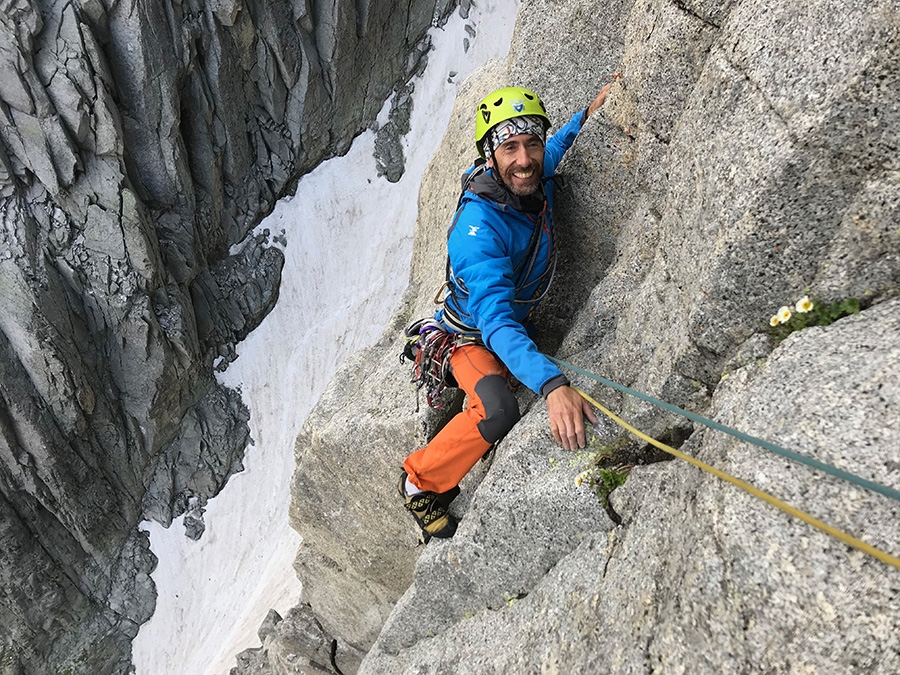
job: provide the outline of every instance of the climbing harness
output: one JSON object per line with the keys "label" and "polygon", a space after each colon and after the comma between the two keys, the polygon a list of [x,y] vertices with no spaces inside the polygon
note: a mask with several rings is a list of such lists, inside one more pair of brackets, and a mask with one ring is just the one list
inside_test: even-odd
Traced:
{"label": "climbing harness", "polygon": [[[428,407],[439,409],[444,406],[442,395],[452,377],[450,370],[450,357],[461,344],[483,344],[479,328],[470,324],[459,314],[459,300],[468,299],[468,290],[463,279],[454,274],[448,253],[446,261],[445,281],[434,296],[434,303],[442,307],[441,321],[430,318],[416,320],[404,330],[406,344],[399,360],[408,359],[414,363],[411,381],[417,385],[417,413],[419,409],[418,393],[424,388]],[[529,313],[548,292],[555,274],[558,258],[552,234],[552,217],[547,200],[543,199],[541,211],[527,215],[534,223],[525,254],[513,270],[514,290],[513,304],[530,304]],[[474,191],[473,182],[489,168],[485,159],[480,158],[475,161],[473,169],[463,176],[455,215],[447,233],[448,239],[458,222],[467,192]],[[543,272],[529,281],[539,258],[542,235],[547,235],[547,265]],[[554,175],[544,179],[544,183],[562,178]],[[531,292],[531,297],[523,300],[514,298]]]}

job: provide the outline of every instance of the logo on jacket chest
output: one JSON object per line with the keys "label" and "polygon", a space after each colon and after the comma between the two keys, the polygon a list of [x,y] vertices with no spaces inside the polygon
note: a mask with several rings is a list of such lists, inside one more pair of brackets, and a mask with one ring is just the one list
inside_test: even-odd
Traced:
{"label": "logo on jacket chest", "polygon": [[476,236],[479,229],[479,226],[471,225],[469,225],[469,229],[468,236]]}

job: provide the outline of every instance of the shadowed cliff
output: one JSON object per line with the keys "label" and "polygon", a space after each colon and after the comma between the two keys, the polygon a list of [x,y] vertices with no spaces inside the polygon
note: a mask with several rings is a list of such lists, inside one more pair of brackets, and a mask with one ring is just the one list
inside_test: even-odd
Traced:
{"label": "shadowed cliff", "polygon": [[0,670],[4,673],[123,673],[129,671],[130,641],[154,609],[155,591],[148,575],[156,563],[137,524],[148,517],[167,525],[186,511],[187,536],[201,537],[203,506],[241,466],[250,417],[238,394],[216,384],[213,370],[234,358],[234,345],[258,325],[277,299],[283,255],[267,245],[268,234],[247,235],[298,177],[329,156],[346,151],[353,137],[372,122],[393,87],[424,65],[426,31],[447,12],[446,2],[267,2],[228,0],[182,2],[11,0],[0,7],[0,487]]}

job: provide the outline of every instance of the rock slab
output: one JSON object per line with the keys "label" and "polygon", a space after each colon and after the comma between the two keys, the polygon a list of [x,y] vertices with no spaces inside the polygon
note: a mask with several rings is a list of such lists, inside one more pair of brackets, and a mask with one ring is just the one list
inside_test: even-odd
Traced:
{"label": "rock slab", "polygon": [[[858,473],[896,487],[898,399],[888,374],[896,371],[897,297],[900,284],[897,231],[900,45],[896,2],[850,3],[822,0],[800,7],[778,0],[700,2],[553,3],[531,0],[523,3],[507,70],[462,90],[473,99],[510,80],[541,91],[557,124],[585,105],[616,69],[621,72],[602,114],[591,118],[560,168],[569,185],[560,193],[557,220],[562,257],[554,287],[539,316],[546,350],[593,372]],[[414,422],[403,415],[376,437],[362,413],[373,404],[396,410],[397,378],[383,355],[403,321],[398,319],[365,362],[384,361],[359,388],[357,376],[341,372],[311,417],[299,442],[292,522],[307,539],[298,556],[298,571],[310,589],[309,603],[333,636],[368,651],[359,673],[545,672],[894,672],[897,668],[896,571],[677,462],[635,468],[611,499],[621,525],[574,488],[574,476],[592,460],[573,456],[554,473],[542,403],[522,399],[523,421],[499,446],[491,467],[480,467],[455,511],[464,519],[454,540],[430,543],[418,557],[397,544],[402,521],[388,497],[392,465],[414,446]],[[635,399],[575,377],[591,395],[655,437],[691,435],[684,449],[896,554],[896,505],[736,445]],[[407,319],[428,313],[428,298],[441,279],[443,232],[456,197],[453,183],[467,145],[460,139],[442,145],[423,183],[410,295],[397,315]],[[769,317],[807,294],[820,306],[856,299],[864,312],[823,328],[806,328],[779,345],[769,332]],[[470,106],[456,110],[447,138],[470,135]],[[383,518],[376,530],[342,535],[339,522],[375,518]],[[342,496],[340,513],[309,507],[326,495],[325,484]],[[347,447],[348,429],[364,440],[364,460]],[[369,501],[350,498],[362,482],[379,493]],[[352,550],[333,567],[318,552]],[[350,606],[370,582],[379,596]],[[374,441],[391,437],[403,447],[387,452]],[[603,427],[597,441],[608,444],[617,434]],[[374,642],[375,625],[397,603]],[[353,588],[339,585],[338,574],[354,578]]]}

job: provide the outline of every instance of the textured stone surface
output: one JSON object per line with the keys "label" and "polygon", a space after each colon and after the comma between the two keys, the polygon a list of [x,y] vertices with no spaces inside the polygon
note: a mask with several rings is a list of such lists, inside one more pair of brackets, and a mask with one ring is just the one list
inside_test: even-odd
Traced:
{"label": "textured stone surface", "polygon": [[411,97],[415,88],[413,83],[408,83],[398,90],[394,95],[391,101],[388,121],[377,130],[374,154],[376,165],[377,174],[384,177],[390,182],[397,183],[405,172],[405,160],[402,143],[402,139],[410,130],[410,116],[412,112],[412,101]]}
{"label": "textured stone surface", "polygon": [[[395,653],[420,642],[427,642],[457,623],[485,610],[499,610],[530,594],[540,579],[592,532],[614,527],[593,491],[576,488],[575,477],[588,467],[592,452],[564,453],[555,446],[542,415],[543,404],[536,404],[536,412],[527,416],[497,447],[492,461],[466,510],[456,535],[451,540],[429,544],[417,562],[413,584],[399,601],[370,654]],[[593,436],[598,442],[609,441],[615,430],[604,424]]]}
{"label": "textured stone surface", "polygon": [[167,524],[184,512],[188,536],[200,537],[204,504],[240,466],[248,438],[247,411],[236,394],[215,384],[213,366],[226,367],[237,343],[258,324],[276,301],[283,258],[264,235],[247,238],[248,232],[300,175],[327,157],[347,150],[353,137],[371,123],[389,92],[423,64],[425,31],[450,9],[444,0],[397,4],[385,1],[314,3],[259,2],[255,0],[77,2],[12,0],[0,8],[0,498],[3,515],[0,551],[0,661],[3,672],[126,673],[131,639],[152,610],[155,593],[148,574],[154,563],[137,522],[148,516]]}
{"label": "textured stone surface", "polygon": [[187,513],[185,524],[191,521],[192,538],[197,539],[202,531],[202,510],[209,498],[213,497],[232,474],[242,470],[243,451],[249,440],[249,412],[241,401],[238,392],[217,385],[185,414],[178,433],[166,449],[154,459],[158,464],[152,471],[153,478],[143,497],[143,515],[169,526],[174,514]]}
{"label": "textured stone surface", "polygon": [[[522,442],[518,426],[504,443],[459,532],[449,544],[429,545],[418,562],[414,584],[400,601],[360,673],[657,672],[710,673],[741,672],[895,673],[900,665],[900,575],[897,570],[681,461],[634,468],[625,486],[612,493],[612,502],[624,522],[607,534],[591,516],[591,504],[573,500],[577,513],[560,513],[567,527],[582,520],[586,526],[576,548],[538,580],[527,597],[516,597],[515,588],[531,588],[521,562],[551,546],[558,529],[540,533],[531,547],[516,541],[516,531],[541,511],[547,496],[567,483],[557,479],[536,492],[503,471],[504,450]],[[900,364],[900,300],[891,300],[826,328],[811,328],[791,336],[767,358],[738,370],[717,388],[711,415],[718,421],[896,489],[900,488],[900,389],[894,376]],[[896,555],[900,543],[896,530],[897,502],[714,431],[697,432],[681,449],[866,542]],[[506,493],[506,504],[522,500],[529,507],[518,517],[516,530],[492,533],[490,529],[506,522],[496,502],[481,499],[500,492],[497,483],[517,486]],[[475,593],[507,573],[508,594]],[[527,445],[533,452],[550,443],[532,438]],[[558,477],[569,479],[573,470],[563,467]]]}
{"label": "textured stone surface", "polygon": [[[885,192],[897,173],[892,131],[900,125],[898,88],[886,85],[898,78],[897,23],[887,20],[892,3],[875,4],[818,2],[798,10],[771,1],[729,4],[719,35],[709,44],[709,23],[697,19],[690,50],[678,38],[678,49],[697,54],[701,62],[666,70],[665,79],[695,77],[675,92],[665,87],[634,93],[649,84],[641,76],[633,83],[628,64],[652,62],[656,56],[644,54],[670,48],[637,36],[675,30],[636,5],[628,28],[631,34],[623,60],[624,81],[614,89],[609,113],[616,124],[634,135],[632,150],[612,163],[633,161],[639,174],[651,177],[655,185],[638,188],[643,208],[613,225],[621,230],[616,258],[579,319],[571,350],[587,349],[597,368],[676,403],[688,401],[697,381],[710,390],[716,385],[725,363],[746,339],[759,331],[777,308],[808,294],[828,302],[855,296],[868,302],[897,291],[898,264],[895,227],[896,197]],[[671,131],[663,132],[655,108],[678,108]],[[636,250],[634,241],[643,237],[653,245]],[[636,404],[633,413],[644,419],[645,408]],[[591,318],[602,324],[602,333],[588,324]],[[636,284],[629,293],[623,283]],[[636,24],[650,22],[641,32]]]}
{"label": "textured stone surface", "polygon": [[416,529],[400,506],[396,488],[404,456],[422,444],[443,417],[437,413],[416,414],[416,392],[397,365],[403,342],[399,337],[403,326],[399,320],[377,345],[353,357],[337,376],[307,420],[296,444],[297,467],[292,482],[291,524],[305,537],[294,565],[303,584],[303,600],[310,605],[328,632],[352,649],[365,652],[374,641],[395,601],[410,583],[413,565],[422,545]]}
{"label": "textured stone surface", "polygon": [[[637,606],[640,597],[655,597],[644,620],[604,622],[612,646],[624,639],[647,643],[649,660],[664,670],[679,668],[687,672],[732,672],[750,663],[761,672],[895,672],[900,664],[899,572],[724,483],[679,463],[654,469],[621,492],[616,503],[632,524],[616,544],[606,575],[622,582],[605,590],[607,607]],[[900,360],[896,339],[900,325],[900,302],[893,300],[825,328],[807,329],[786,340],[767,360],[733,373],[716,391],[712,412],[718,421],[897,489],[900,428],[897,424],[900,393],[892,375]],[[691,439],[684,450],[893,555],[897,555],[897,502],[708,430]],[[657,513],[670,525],[665,536],[650,526]],[[623,652],[613,647],[612,666]]]}
{"label": "textured stone surface", "polygon": [[[569,185],[560,193],[557,222],[563,258],[540,318],[545,348],[600,374],[897,488],[899,393],[889,374],[896,372],[900,276],[896,139],[900,136],[900,59],[896,2],[852,3],[822,0],[800,6],[777,0],[591,3],[523,3],[508,67],[499,63],[464,85],[448,134],[423,180],[410,294],[399,314],[424,316],[443,273],[443,235],[455,202],[457,174],[469,163],[470,105],[506,78],[541,91],[557,124],[586,103],[615,69],[621,72],[602,115],[592,117],[560,168]],[[386,361],[364,377],[342,371],[307,423],[298,468],[294,500],[295,528],[312,539],[298,553],[299,576],[316,588],[309,602],[339,643],[348,637],[364,649],[374,623],[396,597],[396,607],[359,669],[363,673],[654,672],[895,672],[899,655],[896,571],[678,461],[636,468],[611,500],[623,523],[615,527],[589,492],[576,490],[572,479],[590,459],[561,453],[548,439],[543,403],[523,398],[523,420],[499,446],[491,466],[480,465],[453,508],[462,521],[455,539],[428,543],[411,572],[416,551],[392,551],[406,516],[389,496],[392,466],[414,445],[412,420],[402,416],[377,439],[393,437],[393,450],[362,460],[347,449],[347,430],[375,438],[363,411],[374,404],[396,407],[397,384],[383,352],[373,351],[362,362]],[[696,431],[683,448],[896,555],[896,504],[713,433]],[[767,332],[768,317],[806,294],[823,304],[856,297],[865,311],[826,328],[806,329],[777,346]],[[692,428],[674,416],[576,377],[589,392],[653,436]],[[340,514],[308,508],[331,488],[346,496],[363,482],[379,495],[355,506],[344,497]],[[338,531],[349,518],[372,523],[364,535]],[[353,550],[333,566],[313,552]],[[368,582],[382,592],[370,605],[361,600]],[[600,443],[617,437],[605,422],[595,433]],[[374,611],[362,641],[359,615]],[[395,584],[385,584],[393,553]]]}
{"label": "textured stone surface", "polygon": [[311,610],[306,604],[290,609],[287,616],[283,618],[275,611],[271,610],[259,632],[262,647],[246,650],[237,656],[238,665],[230,670],[231,675],[247,675],[263,672],[278,675],[339,675],[349,667],[355,671],[361,655],[357,653],[349,654],[339,650],[335,641],[327,635]]}
{"label": "textured stone surface", "polygon": [[[394,492],[401,459],[434,432],[442,416],[414,412],[414,394],[397,369],[398,332],[409,319],[426,314],[443,270],[443,233],[456,200],[458,173],[471,162],[471,105],[492,87],[512,81],[540,90],[557,124],[585,105],[615,69],[622,72],[603,113],[591,119],[560,169],[569,180],[559,199],[561,269],[541,316],[544,348],[622,382],[896,486],[897,326],[900,101],[897,3],[781,0],[570,2],[525,1],[508,66],[498,63],[465,86],[450,131],[423,184],[411,291],[379,346],[359,355],[338,375],[298,439],[292,520],[306,540],[296,560],[309,608],[268,624],[263,651],[246,655],[247,668],[288,673],[305,666],[354,672],[364,650],[363,672],[882,672],[898,670],[896,573],[678,463],[637,469],[611,500],[624,521],[615,530],[590,493],[573,489],[585,456],[560,457],[547,438],[543,404],[523,396],[524,421],[468,479],[453,509],[463,519],[457,539],[423,546]],[[191,534],[201,534],[203,503],[239,464],[247,432],[238,400],[213,386],[213,360],[223,364],[276,298],[280,259],[260,238],[234,247],[298,174],[346,145],[372,119],[392,86],[422,65],[421,34],[447,2],[337,4],[32,2],[17,0],[0,12],[0,575],[0,663],[7,672],[124,672],[128,641],[152,609],[151,555],[135,524],[148,512],[165,522],[185,508]],[[684,447],[895,553],[896,506],[701,431]],[[774,310],[808,293],[818,302],[858,298],[866,311],[827,328],[806,330],[774,349],[764,330]],[[649,432],[660,436],[678,422],[642,403],[590,386],[591,392]]]}

